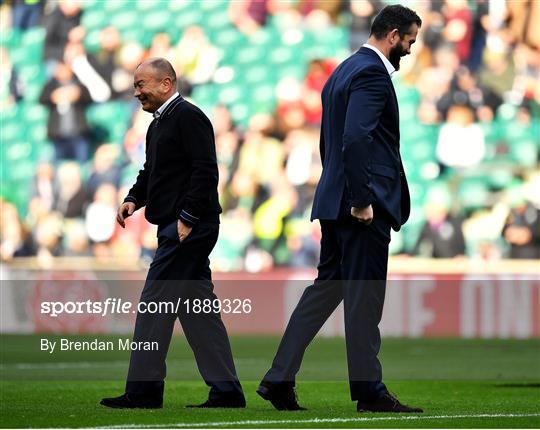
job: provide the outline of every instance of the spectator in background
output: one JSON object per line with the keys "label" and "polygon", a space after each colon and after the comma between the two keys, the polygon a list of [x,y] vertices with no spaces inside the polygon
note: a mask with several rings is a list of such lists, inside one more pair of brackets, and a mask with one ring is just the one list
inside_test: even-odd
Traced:
{"label": "spectator in background", "polygon": [[110,89],[112,98],[117,98],[119,95],[114,91],[113,82],[113,77],[116,69],[118,68],[117,59],[121,45],[121,39],[118,31],[113,25],[102,29],[99,33],[99,41],[100,49],[96,53],[87,55],[88,60],[91,65],[105,82]]}
{"label": "spectator in background", "polygon": [[45,211],[49,212],[53,206],[55,198],[54,175],[54,168],[52,164],[47,162],[38,164],[35,178],[31,188],[31,198],[38,198],[41,202]]}
{"label": "spectator in background", "polygon": [[445,19],[446,24],[443,33],[446,40],[454,44],[458,56],[462,64],[467,62],[469,58],[471,50],[471,45],[473,29],[472,25],[473,21],[473,16],[471,11],[468,6],[467,0],[446,0],[442,9]]}
{"label": "spectator in background", "polygon": [[12,27],[23,31],[27,30],[38,25],[42,15],[43,9],[43,0],[12,0]]}
{"label": "spectator in background", "polygon": [[80,25],[80,21],[82,13],[81,7],[81,3],[75,0],[59,0],[50,15],[46,16],[45,23],[46,35],[44,45],[44,58],[46,63],[47,71],[49,76],[54,72],[56,64],[63,61],[64,51],[65,45],[69,42],[82,42],[86,32],[84,28]]}
{"label": "spectator in background", "polygon": [[104,183],[97,188],[93,200],[88,206],[86,211],[85,222],[86,231],[89,238],[93,244],[93,252],[96,257],[109,257],[110,253],[108,247],[116,227],[116,216],[117,190],[115,186],[108,183]]}
{"label": "spectator in background", "polygon": [[374,18],[380,11],[383,7],[381,0],[348,0],[351,17],[350,34],[350,50],[353,52],[357,51],[364,43],[366,43],[370,33],[371,24]]}
{"label": "spectator in background", "polygon": [[232,23],[243,33],[248,36],[252,35],[265,25],[267,17],[267,6],[268,0],[239,0],[229,2],[228,11],[229,17]]}
{"label": "spectator in background", "polygon": [[46,268],[52,266],[53,257],[57,257],[62,255],[62,226],[63,222],[61,214],[57,212],[51,212],[39,220],[35,228],[35,239],[37,246],[37,256],[39,265]]}
{"label": "spectator in background", "polygon": [[[540,259],[540,209],[527,199],[522,190],[514,190],[513,199],[513,206],[507,218],[501,234],[510,247],[509,254],[509,258],[524,259]],[[534,192],[538,194],[538,189]]]}
{"label": "spectator in background", "polygon": [[[339,15],[343,7],[343,0],[300,0],[297,2],[297,6],[300,12],[303,16],[307,16],[316,13],[323,13],[330,18],[333,23],[337,22]],[[275,1],[281,1],[279,0],[272,0]]]}
{"label": "spectator in background", "polygon": [[476,9],[474,13],[472,28],[472,38],[470,56],[467,64],[472,72],[476,72],[481,66],[483,58],[483,52],[486,44],[488,31],[490,30],[489,3],[489,0],[475,0]]}
{"label": "spectator in background", "polygon": [[449,108],[454,105],[462,105],[471,108],[474,112],[476,118],[485,117],[487,109],[487,115],[493,118],[497,109],[502,103],[502,98],[492,91],[486,88],[479,86],[475,77],[466,66],[462,66],[457,71],[451,83],[450,88],[437,102],[437,108],[440,112],[442,118],[447,119]]}
{"label": "spectator in background", "polygon": [[152,40],[151,45],[147,56],[151,58],[156,57],[162,57],[168,59],[172,59],[174,55],[174,49],[171,43],[171,38],[169,34],[164,32],[156,33]]}
{"label": "spectator in background", "polygon": [[540,48],[540,20],[540,1],[506,1],[508,27],[510,35],[515,42],[520,42],[524,43],[530,47]]}
{"label": "spectator in background", "polygon": [[120,48],[118,56],[119,67],[114,72],[112,78],[112,84],[113,92],[118,99],[131,102],[134,111],[140,107],[138,102],[133,98],[133,74],[138,65],[144,60],[146,54],[144,49],[140,43],[136,42],[130,42],[125,44]]}
{"label": "spectator in background", "polygon": [[302,100],[304,106],[306,122],[311,125],[320,126],[322,112],[321,93],[325,83],[335,68],[335,64],[333,62],[320,59],[315,59],[310,62],[304,81]]}
{"label": "spectator in background", "polygon": [[484,60],[482,65],[478,71],[477,76],[478,81],[481,86],[487,89],[501,98],[512,89],[514,83],[515,71],[515,67],[510,47],[502,43],[496,48],[486,48],[483,58]]}
{"label": "spectator in background", "polygon": [[78,81],[87,89],[93,102],[98,103],[106,102],[110,99],[112,94],[111,89],[108,84],[92,65],[89,60],[82,42],[68,42],[65,49],[64,60],[69,65]]}
{"label": "spectator in background", "polygon": [[426,220],[411,254],[429,258],[451,258],[465,255],[465,241],[462,229],[462,220],[450,214],[451,197],[449,191],[444,187],[440,188],[432,188],[428,194],[425,208]]}
{"label": "spectator in background", "polygon": [[79,219],[75,219],[66,222],[64,226],[63,247],[63,256],[84,256],[88,257],[92,255],[89,244],[88,237],[85,230],[85,226],[83,221]]}
{"label": "spectator in background", "polygon": [[173,64],[179,76],[183,77],[192,85],[199,85],[208,82],[213,76],[218,64],[220,56],[219,50],[212,45],[205,34],[203,29],[197,26],[191,26],[186,29],[182,37],[176,46],[174,56]]}
{"label": "spectator in background", "polygon": [[50,112],[48,122],[48,137],[54,144],[56,155],[56,160],[75,159],[82,164],[89,160],[89,141],[88,137],[89,131],[85,115],[86,108],[91,102],[91,98],[87,88],[78,80],[70,66],[62,61],[56,65],[54,76],[45,84],[39,102],[48,107]]}
{"label": "spectator in background", "polygon": [[86,185],[88,196],[93,199],[98,188],[104,184],[110,184],[118,188],[120,178],[121,168],[122,167],[117,161],[119,157],[120,153],[119,147],[114,144],[101,144],[96,150],[93,160],[92,168],[88,179]]}
{"label": "spectator in background", "polygon": [[483,158],[485,154],[485,145],[484,134],[482,128],[474,122],[474,113],[469,107],[461,105],[452,105],[448,111],[447,122],[441,127],[437,143],[436,153],[439,161],[444,168],[446,166],[454,168],[472,167],[478,164]]}
{"label": "spectator in background", "polygon": [[16,257],[25,257],[35,255],[36,251],[30,232],[26,230],[19,217],[17,210],[15,206],[1,199],[0,200],[0,216],[2,221],[0,224],[0,261],[9,261]]}
{"label": "spectator in background", "polygon": [[58,185],[53,210],[57,211],[65,218],[82,218],[85,208],[87,204],[87,194],[83,185],[81,176],[80,165],[75,162],[66,162],[59,166],[57,173],[57,183]]}

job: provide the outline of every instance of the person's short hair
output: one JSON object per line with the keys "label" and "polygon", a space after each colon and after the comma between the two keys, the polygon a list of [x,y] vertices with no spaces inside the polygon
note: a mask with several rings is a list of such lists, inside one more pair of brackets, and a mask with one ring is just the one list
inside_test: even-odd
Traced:
{"label": "person's short hair", "polygon": [[175,84],[177,80],[175,71],[173,67],[170,62],[163,58],[157,58],[149,60],[147,64],[157,71],[161,76],[170,78],[173,84]]}
{"label": "person's short hair", "polygon": [[397,28],[401,39],[404,38],[405,34],[409,33],[412,25],[417,24],[420,28],[423,22],[416,12],[407,7],[398,4],[387,6],[381,10],[372,23],[370,35],[379,40],[383,39],[389,32]]}

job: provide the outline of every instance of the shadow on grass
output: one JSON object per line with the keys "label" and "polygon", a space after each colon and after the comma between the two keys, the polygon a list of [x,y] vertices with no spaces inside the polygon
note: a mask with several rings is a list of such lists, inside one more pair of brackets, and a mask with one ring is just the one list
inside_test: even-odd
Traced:
{"label": "shadow on grass", "polygon": [[503,383],[495,384],[495,387],[500,388],[540,388],[540,382],[526,382],[524,383]]}

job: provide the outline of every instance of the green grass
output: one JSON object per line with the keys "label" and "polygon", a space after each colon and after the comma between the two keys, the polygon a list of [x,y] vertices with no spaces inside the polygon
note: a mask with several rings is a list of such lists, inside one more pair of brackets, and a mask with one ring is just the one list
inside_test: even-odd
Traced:
{"label": "green grass", "polygon": [[248,408],[241,410],[193,410],[183,408],[187,404],[205,401],[208,390],[198,375],[192,354],[182,338],[174,338],[169,355],[164,409],[160,410],[111,410],[98,405],[100,397],[119,395],[122,391],[129,357],[126,352],[77,352],[48,354],[39,350],[39,336],[1,336],[1,427],[69,427],[145,425],[149,426],[202,423],[230,423],[214,425],[220,427],[377,427],[381,428],[426,427],[500,427],[540,428],[540,340],[384,339],[381,353],[386,383],[405,403],[423,407],[425,412],[416,418],[400,415],[358,414],[349,398],[346,369],[344,340],[318,338],[308,350],[298,380],[299,401],[309,411],[295,412],[278,412],[254,393],[257,383],[269,366],[279,339],[272,337],[234,337],[232,344],[238,371],[246,393]]}

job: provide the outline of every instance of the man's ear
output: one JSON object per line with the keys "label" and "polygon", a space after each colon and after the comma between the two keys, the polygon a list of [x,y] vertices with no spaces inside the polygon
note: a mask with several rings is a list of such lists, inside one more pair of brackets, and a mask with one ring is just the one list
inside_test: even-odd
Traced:
{"label": "man's ear", "polygon": [[165,77],[162,82],[162,83],[166,85],[165,93],[169,92],[173,85],[171,80],[170,77]]}
{"label": "man's ear", "polygon": [[388,33],[387,38],[387,39],[392,46],[392,47],[399,43],[400,38],[399,31],[397,28],[395,28]]}

